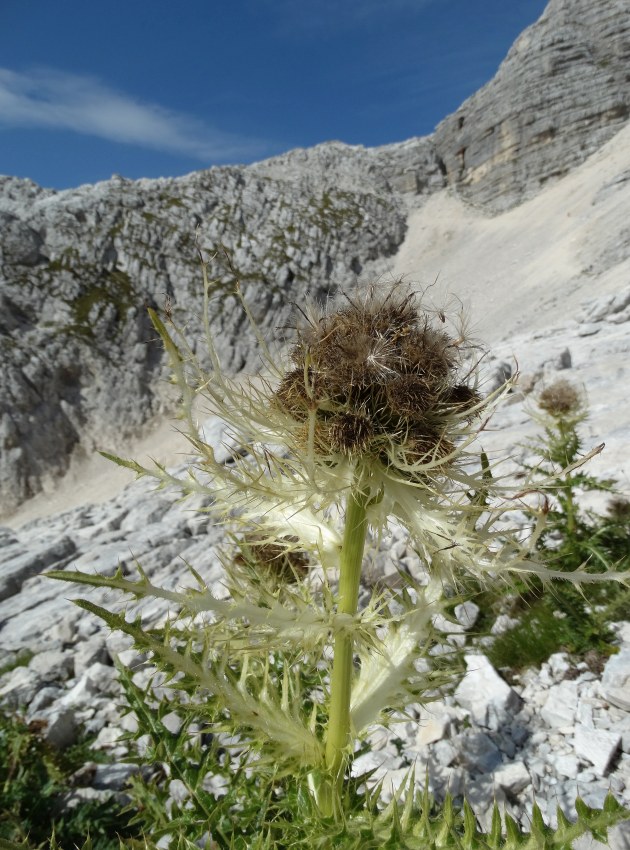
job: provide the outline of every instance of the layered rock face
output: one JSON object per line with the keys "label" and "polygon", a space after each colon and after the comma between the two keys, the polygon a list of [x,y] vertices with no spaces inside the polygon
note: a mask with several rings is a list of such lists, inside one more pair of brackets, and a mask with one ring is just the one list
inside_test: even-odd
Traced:
{"label": "layered rock face", "polygon": [[531,196],[551,179],[561,176],[582,162],[621,128],[630,115],[630,3],[626,0],[550,0],[544,14],[517,39],[495,77],[438,126],[433,139],[450,183],[459,194],[476,204],[493,211],[505,210]]}

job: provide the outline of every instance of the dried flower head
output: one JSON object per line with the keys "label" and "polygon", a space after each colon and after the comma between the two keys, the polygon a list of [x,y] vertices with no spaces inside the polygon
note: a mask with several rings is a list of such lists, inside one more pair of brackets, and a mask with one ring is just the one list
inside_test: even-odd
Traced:
{"label": "dried flower head", "polygon": [[261,575],[279,583],[288,582],[295,582],[307,575],[309,560],[308,555],[301,549],[296,547],[299,542],[295,536],[281,537],[276,540],[271,541],[263,539],[254,535],[248,535],[240,541],[238,554],[235,559],[236,563],[252,569]]}
{"label": "dried flower head", "polygon": [[559,379],[542,390],[538,399],[538,404],[541,409],[552,416],[557,417],[563,417],[575,415],[581,413],[583,406],[582,398],[579,392],[570,382],[565,379]]}
{"label": "dried flower head", "polygon": [[[440,598],[443,584],[457,585],[461,574],[505,575],[507,571],[541,572],[542,566],[528,557],[545,517],[527,541],[507,533],[505,522],[496,523],[520,507],[517,501],[504,498],[506,487],[494,464],[474,442],[517,376],[482,398],[476,386],[476,354],[458,325],[400,284],[352,292],[335,308],[309,314],[299,328],[288,362],[268,347],[239,289],[242,307],[259,342],[268,377],[237,381],[225,374],[210,328],[212,285],[204,265],[208,353],[213,366],[211,374],[202,368],[182,333],[174,326],[179,345],[155,313],[151,317],[168,351],[175,381],[182,390],[182,421],[199,461],[183,481],[161,467],[153,473],[134,462],[117,460],[139,474],[151,474],[188,492],[212,496],[211,513],[215,521],[256,532],[258,542],[272,543],[294,537],[300,542],[285,548],[300,551],[325,571],[338,568],[343,538],[339,516],[345,505],[358,505],[373,532],[382,533],[393,520],[406,529],[432,580],[432,598]],[[201,398],[207,412],[223,420],[230,444],[241,447],[227,464],[200,432],[192,407]]]}
{"label": "dried flower head", "polygon": [[304,427],[304,440],[312,432],[314,446],[320,455],[375,460],[387,467],[413,466],[424,461],[448,457],[453,451],[453,437],[457,427],[475,417],[479,409],[480,397],[475,387],[469,385],[470,371],[462,375],[463,338],[454,338],[441,328],[434,327],[431,315],[417,308],[415,295],[397,287],[381,293],[373,286],[364,294],[346,295],[344,304],[333,312],[311,318],[298,332],[298,340],[291,352],[292,367],[283,378],[275,394],[275,403]]}

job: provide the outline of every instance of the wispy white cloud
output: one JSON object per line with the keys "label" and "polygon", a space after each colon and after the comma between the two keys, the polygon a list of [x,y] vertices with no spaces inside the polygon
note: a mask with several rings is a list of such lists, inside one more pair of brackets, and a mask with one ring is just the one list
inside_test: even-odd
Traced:
{"label": "wispy white cloud", "polygon": [[215,130],[198,118],[136,99],[123,92],[113,90],[94,77],[43,68],[20,72],[0,67],[0,127],[33,127],[69,130],[117,142],[186,155],[207,162],[235,160],[263,155],[268,151],[268,146],[259,141],[245,139]]}

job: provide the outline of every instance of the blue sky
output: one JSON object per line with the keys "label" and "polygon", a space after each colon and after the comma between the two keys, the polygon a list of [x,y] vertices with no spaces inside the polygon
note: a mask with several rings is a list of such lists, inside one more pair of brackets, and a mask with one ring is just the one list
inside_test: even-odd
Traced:
{"label": "blue sky", "polygon": [[293,148],[333,140],[373,146],[431,133],[437,123],[492,77],[517,35],[543,13],[545,0],[178,0],[0,0],[0,173],[28,177],[47,187],[65,188],[109,178],[114,172],[130,178],[172,176],[219,164],[252,162]]}

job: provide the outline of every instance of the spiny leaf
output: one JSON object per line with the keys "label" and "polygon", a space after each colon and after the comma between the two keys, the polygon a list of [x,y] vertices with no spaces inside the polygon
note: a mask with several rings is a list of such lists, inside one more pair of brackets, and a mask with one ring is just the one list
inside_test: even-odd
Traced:
{"label": "spiny leaf", "polygon": [[151,473],[134,460],[124,459],[118,456],[105,451],[99,451],[100,455],[119,466],[130,469],[135,472],[140,477]]}
{"label": "spiny leaf", "polygon": [[[30,846],[27,841],[19,844],[14,843],[0,837],[0,850],[31,850]],[[57,848],[58,846],[55,841],[54,847]],[[54,841],[54,836],[52,840]]]}
{"label": "spiny leaf", "polygon": [[516,821],[507,812],[505,816],[506,846],[511,847],[518,847],[523,843],[524,838],[520,829]]}
{"label": "spiny leaf", "polygon": [[603,812],[607,814],[616,815],[621,814],[624,810],[624,808],[618,801],[610,791],[606,796],[603,807]]}
{"label": "spiny leaf", "polygon": [[[152,584],[141,569],[142,581],[130,581],[123,577],[122,570],[119,566],[114,576],[110,577],[77,571],[51,570],[45,574],[54,579],[80,584],[117,590],[137,598],[151,597],[164,599],[195,613],[210,611],[222,614],[226,613],[235,606],[231,603],[216,599],[209,590],[182,592],[170,591]],[[262,612],[258,614],[263,617]]]}
{"label": "spiny leaf", "polygon": [[113,629],[121,630],[133,638],[137,646],[152,652],[156,664],[170,673],[182,673],[200,688],[220,696],[226,707],[242,727],[253,729],[282,752],[287,763],[286,770],[293,769],[291,762],[312,766],[319,764],[323,756],[322,744],[293,710],[283,711],[281,703],[281,695],[274,693],[269,683],[264,695],[251,695],[246,688],[233,684],[227,668],[215,670],[208,666],[197,663],[185,647],[183,652],[143,630],[140,621],[128,622],[123,615],[114,614],[99,606],[85,600],[79,600],[76,604],[100,617]]}
{"label": "spiny leaf", "polygon": [[583,801],[581,797],[577,797],[575,801],[575,808],[577,813],[580,820],[588,821],[590,815],[592,811],[588,805]]}
{"label": "spiny leaf", "polygon": [[464,820],[464,834],[463,839],[465,847],[473,847],[473,840],[476,834],[476,817],[470,805],[467,800],[464,800],[463,808]]}
{"label": "spiny leaf", "polygon": [[491,846],[498,849],[501,845],[502,827],[502,821],[500,812],[496,801],[493,806],[491,828],[489,838]]}
{"label": "spiny leaf", "polygon": [[[454,823],[454,811],[453,800],[449,791],[445,798],[442,808],[442,828],[445,834],[452,830]],[[439,834],[437,839],[440,840]]]}
{"label": "spiny leaf", "polygon": [[556,812],[557,816],[558,826],[558,832],[561,832],[563,830],[569,829],[572,825],[571,821],[567,818],[560,806],[557,806]]}
{"label": "spiny leaf", "polygon": [[407,780],[407,785],[405,795],[403,813],[401,817],[402,829],[407,832],[411,821],[415,796],[415,765],[410,770]]}

